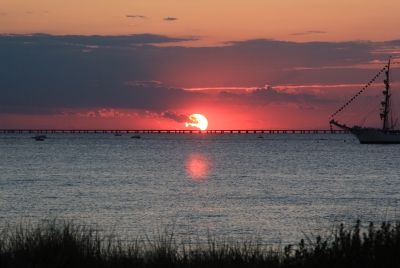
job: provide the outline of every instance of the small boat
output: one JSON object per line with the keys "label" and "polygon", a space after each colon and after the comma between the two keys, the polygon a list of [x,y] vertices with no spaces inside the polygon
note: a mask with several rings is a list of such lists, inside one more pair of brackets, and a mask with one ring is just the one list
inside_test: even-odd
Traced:
{"label": "small boat", "polygon": [[130,138],[136,138],[137,139],[142,137],[139,135],[134,135]]}
{"label": "small boat", "polygon": [[257,138],[263,139],[263,136],[259,135]]}
{"label": "small boat", "polygon": [[[388,64],[384,66],[374,78],[361,90],[352,98],[331,116],[329,122],[332,130],[332,124],[355,135],[361,144],[400,144],[400,129],[395,129],[397,123],[399,118],[394,113],[393,105],[397,99],[392,96],[394,92],[390,88],[390,72],[391,59],[389,59]],[[383,82],[385,86],[383,92],[383,99],[376,105],[381,105],[382,107],[379,112],[379,115],[382,122],[382,127],[365,127],[356,125],[352,126],[347,126],[343,123],[339,123],[335,116],[345,108],[366,89],[370,86],[370,84],[382,73],[386,73]],[[376,106],[371,104],[367,107],[373,112]],[[392,62],[392,64],[399,64],[399,62]],[[363,119],[362,125],[366,119]]]}
{"label": "small boat", "polygon": [[45,139],[48,137],[45,135],[37,135],[33,137],[30,138],[37,139]]}
{"label": "small boat", "polygon": [[113,136],[122,136],[122,134],[118,133],[117,133]]}
{"label": "small boat", "polygon": [[35,140],[38,141],[44,141],[44,137],[39,135],[35,137]]}

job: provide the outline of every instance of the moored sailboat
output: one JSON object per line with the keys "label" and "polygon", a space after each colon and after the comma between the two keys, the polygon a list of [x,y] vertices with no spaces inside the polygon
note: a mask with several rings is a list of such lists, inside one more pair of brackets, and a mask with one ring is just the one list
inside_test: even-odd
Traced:
{"label": "moored sailboat", "polygon": [[[392,110],[392,104],[391,98],[392,94],[390,86],[390,68],[391,62],[390,58],[388,63],[367,85],[343,106],[336,112],[331,116],[329,121],[332,131],[332,124],[342,129],[350,132],[355,135],[361,144],[400,144],[400,130],[395,128],[398,121],[398,117],[394,117]],[[382,121],[382,128],[355,126],[349,127],[344,124],[339,123],[339,122],[333,118],[340,112],[348,105],[368,87],[383,71],[385,75],[384,83],[385,87],[383,92],[384,98],[381,102],[382,108],[380,112],[380,118]]]}

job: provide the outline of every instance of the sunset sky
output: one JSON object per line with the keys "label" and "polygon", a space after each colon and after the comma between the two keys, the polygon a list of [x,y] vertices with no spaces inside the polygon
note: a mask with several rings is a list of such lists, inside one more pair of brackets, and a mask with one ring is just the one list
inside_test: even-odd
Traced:
{"label": "sunset sky", "polygon": [[[338,0],[332,1],[310,0],[284,0],[280,1],[258,0],[117,0],[71,0],[65,1],[43,0],[1,0],[0,8],[0,128],[25,129],[29,128],[68,129],[184,129],[190,114],[203,114],[209,121],[208,129],[329,129],[328,118],[371,80],[385,65],[390,56],[400,57],[400,34],[398,30],[400,23],[400,0]],[[381,99],[383,75],[360,98],[369,99]],[[394,65],[394,74],[393,87],[400,83],[400,65]],[[379,122],[379,115],[375,114],[374,123]]]}

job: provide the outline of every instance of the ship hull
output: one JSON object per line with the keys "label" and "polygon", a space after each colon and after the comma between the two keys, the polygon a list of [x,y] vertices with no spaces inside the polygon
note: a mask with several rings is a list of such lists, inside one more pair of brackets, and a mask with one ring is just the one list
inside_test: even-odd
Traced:
{"label": "ship hull", "polygon": [[399,132],[394,132],[386,133],[379,129],[356,129],[358,130],[351,129],[350,131],[355,135],[361,144],[400,144],[400,136]]}

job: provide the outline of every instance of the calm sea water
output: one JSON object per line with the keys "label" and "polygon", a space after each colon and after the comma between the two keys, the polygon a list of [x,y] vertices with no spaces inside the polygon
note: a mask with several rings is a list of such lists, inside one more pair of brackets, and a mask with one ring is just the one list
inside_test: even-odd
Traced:
{"label": "calm sea water", "polygon": [[118,137],[108,134],[48,134],[48,139],[42,142],[31,139],[32,134],[0,134],[0,226],[8,221],[28,220],[32,222],[52,218],[73,219],[97,225],[103,230],[115,229],[117,233],[125,237],[136,237],[145,233],[151,236],[157,228],[171,227],[178,237],[204,237],[209,233],[217,237],[234,238],[261,235],[264,243],[296,243],[307,234],[322,234],[338,222],[353,223],[356,219],[379,222],[385,220],[394,221],[398,219],[397,204],[400,197],[400,145],[360,145],[351,134],[266,134],[262,140],[251,134],[142,134],[142,139],[134,139],[128,134]]}

